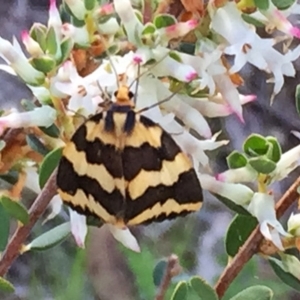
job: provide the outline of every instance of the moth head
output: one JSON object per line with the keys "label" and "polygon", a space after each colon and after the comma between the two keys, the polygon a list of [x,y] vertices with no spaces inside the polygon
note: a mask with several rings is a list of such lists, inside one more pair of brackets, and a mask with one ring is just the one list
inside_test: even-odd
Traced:
{"label": "moth head", "polygon": [[121,85],[117,91],[115,91],[114,95],[116,98],[116,103],[119,105],[129,106],[134,107],[134,104],[132,100],[134,96],[134,95],[130,90],[128,86],[122,85],[122,87]]}

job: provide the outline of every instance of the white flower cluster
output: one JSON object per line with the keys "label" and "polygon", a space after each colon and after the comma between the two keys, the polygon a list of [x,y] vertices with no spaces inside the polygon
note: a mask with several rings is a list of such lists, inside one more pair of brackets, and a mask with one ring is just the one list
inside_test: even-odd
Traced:
{"label": "white flower cluster", "polygon": [[[86,116],[96,113],[98,105],[103,101],[103,91],[112,94],[117,88],[117,75],[126,75],[126,80],[133,92],[137,91],[137,108],[143,108],[155,104],[171,95],[170,82],[159,79],[168,77],[190,86],[195,94],[203,90],[202,98],[177,93],[169,101],[143,112],[171,133],[177,133],[174,138],[182,148],[192,157],[196,168],[200,165],[208,168],[209,161],[205,151],[216,149],[229,141],[216,141],[217,135],[212,133],[206,118],[224,117],[234,113],[243,123],[242,105],[255,100],[256,95],[241,95],[238,91],[238,83],[232,78],[248,63],[271,74],[274,78],[274,95],[280,91],[284,83],[284,76],[295,76],[295,70],[292,62],[300,56],[300,46],[281,54],[274,47],[277,40],[261,38],[256,32],[255,27],[245,22],[236,2],[228,2],[224,6],[216,8],[209,4],[208,10],[211,18],[210,29],[216,39],[201,38],[197,40],[195,54],[188,54],[166,48],[170,39],[182,37],[199,26],[197,21],[178,22],[171,26],[156,28],[142,24],[129,0],[114,0],[112,4],[104,5],[93,12],[93,17],[110,16],[97,25],[98,33],[108,36],[106,43],[113,44],[114,36],[124,28],[128,41],[135,46],[135,50],[123,55],[114,55],[104,61],[91,73],[84,77],[79,75],[73,60],[67,59],[47,73],[36,69],[23,53],[15,38],[12,44],[0,37],[0,55],[8,65],[0,65],[0,69],[22,78],[42,105],[33,111],[8,114],[0,117],[0,132],[7,128],[35,126],[50,126],[56,120],[56,111],[50,106],[55,98],[68,99],[67,112],[70,117],[76,112]],[[271,239],[281,248],[279,236],[274,237],[274,232],[286,234],[275,217],[273,197],[262,193],[255,193],[245,185],[235,183],[256,179],[258,174],[246,168],[241,170],[230,170],[215,177],[205,174],[198,174],[203,188],[226,197],[245,207],[259,219],[262,231],[266,238]],[[91,40],[91,33],[87,24],[79,28],[69,23],[63,24],[54,0],[50,0],[50,5],[48,27],[53,29],[53,45],[68,42],[70,47],[74,45],[87,46]],[[299,14],[299,6],[295,4],[285,11],[280,12],[270,1],[268,10],[251,16],[291,37],[300,37],[299,30],[286,19],[292,14]],[[31,58],[42,59],[46,66],[63,59],[62,47],[51,47],[53,58],[47,56],[48,52],[25,31],[21,38]],[[286,176],[298,163],[299,149],[295,148],[293,154],[289,152],[282,156],[282,162],[278,163],[273,179],[278,180]],[[72,231],[78,244],[83,246],[86,233],[85,219],[71,212]],[[88,12],[82,0],[64,1],[77,19],[83,21]],[[113,229],[114,236],[133,249],[139,250],[134,238],[124,239],[122,234]],[[234,55],[234,63],[229,69],[224,62],[224,55]],[[190,128],[204,139],[200,140],[191,133]],[[113,14],[114,12],[119,16],[121,25]],[[143,35],[148,29],[153,35]],[[175,117],[181,120],[183,125],[176,121]],[[36,25],[37,30],[43,27]],[[149,60],[156,63],[148,64]],[[124,231],[128,237],[129,231]],[[261,214],[266,210],[268,214]]]}

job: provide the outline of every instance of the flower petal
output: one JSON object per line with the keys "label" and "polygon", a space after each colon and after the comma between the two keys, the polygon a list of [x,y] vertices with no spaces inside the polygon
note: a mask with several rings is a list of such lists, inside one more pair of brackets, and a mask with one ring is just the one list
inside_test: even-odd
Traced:
{"label": "flower petal", "polygon": [[140,252],[140,248],[138,243],[135,237],[133,236],[128,228],[122,229],[120,229],[110,224],[106,224],[103,226],[107,226],[114,237],[114,238],[120,242],[127,248],[135,252]]}

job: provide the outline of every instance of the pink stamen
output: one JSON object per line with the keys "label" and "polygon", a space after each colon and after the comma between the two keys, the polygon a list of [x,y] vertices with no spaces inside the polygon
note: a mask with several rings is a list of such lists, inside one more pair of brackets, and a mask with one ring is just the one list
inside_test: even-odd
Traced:
{"label": "pink stamen", "polygon": [[141,64],[143,61],[141,56],[136,55],[136,56],[133,57],[133,62],[136,64]]}
{"label": "pink stamen", "polygon": [[198,76],[197,72],[190,72],[185,78],[188,82],[193,80],[197,78]]}

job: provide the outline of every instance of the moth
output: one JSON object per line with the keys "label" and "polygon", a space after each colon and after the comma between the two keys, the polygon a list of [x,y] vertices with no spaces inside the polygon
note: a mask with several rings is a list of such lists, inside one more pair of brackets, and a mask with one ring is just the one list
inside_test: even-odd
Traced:
{"label": "moth", "polygon": [[153,222],[159,222],[200,210],[203,198],[201,186],[190,159],[180,148],[170,135],[160,126],[134,109],[133,94],[126,85],[122,85],[115,93],[116,101],[109,106],[106,110],[91,117],[79,127],[65,147],[58,167],[57,180],[58,191],[63,201],[78,213],[99,218],[105,223],[109,223],[121,228],[128,225],[147,224]]}

